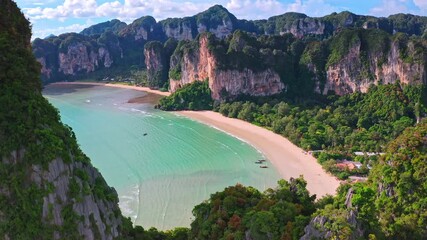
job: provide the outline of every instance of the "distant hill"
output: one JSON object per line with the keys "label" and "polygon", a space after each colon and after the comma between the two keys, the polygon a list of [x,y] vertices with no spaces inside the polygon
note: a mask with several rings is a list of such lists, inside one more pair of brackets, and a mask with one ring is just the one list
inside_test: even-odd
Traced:
{"label": "distant hill", "polygon": [[116,34],[121,31],[121,30],[127,26],[127,24],[116,19],[94,25],[93,25],[81,31],[80,34],[88,36],[93,35],[99,35],[105,32],[110,31]]}

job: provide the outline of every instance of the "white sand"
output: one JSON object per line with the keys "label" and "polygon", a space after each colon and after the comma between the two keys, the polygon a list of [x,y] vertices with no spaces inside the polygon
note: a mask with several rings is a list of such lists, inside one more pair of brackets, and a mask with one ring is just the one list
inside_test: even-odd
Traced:
{"label": "white sand", "polygon": [[[225,117],[218,113],[210,111],[181,111],[176,113],[215,127],[231,134],[246,141],[262,152],[266,157],[275,167],[283,178],[287,180],[298,177],[302,175],[307,182],[307,187],[311,194],[315,194],[319,197],[326,195],[326,194],[335,195],[337,187],[340,185],[340,181],[333,176],[325,172],[315,158],[298,147],[282,136],[274,133],[266,129],[241,120]],[[165,96],[171,95],[169,92],[163,92],[143,87],[132,86],[117,84],[94,83],[88,82],[62,82],[57,84],[76,84],[104,86],[130,89],[148,92]]]}

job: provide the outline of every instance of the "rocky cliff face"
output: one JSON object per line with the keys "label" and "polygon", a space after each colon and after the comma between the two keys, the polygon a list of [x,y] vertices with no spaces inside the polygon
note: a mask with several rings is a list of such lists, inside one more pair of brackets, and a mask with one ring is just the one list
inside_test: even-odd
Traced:
{"label": "rocky cliff face", "polygon": [[280,30],[280,34],[282,35],[286,33],[290,33],[299,38],[303,38],[305,36],[310,34],[313,35],[321,35],[326,34],[326,23],[320,20],[316,19],[313,19],[306,18],[302,19],[298,19],[293,22],[290,28]]}
{"label": "rocky cliff face", "polygon": [[[358,213],[356,209],[352,207],[353,190],[351,187],[347,192],[345,203],[345,209],[335,209],[328,213],[324,215],[320,214],[314,217],[310,222],[304,229],[304,234],[299,240],[324,239],[331,239],[342,238],[352,240],[360,239],[364,237],[364,230],[361,223],[358,219]],[[331,227],[332,223],[336,225],[336,227]],[[346,231],[345,227],[350,227]]]}
{"label": "rocky cliff face", "polygon": [[[30,166],[25,166],[22,161],[26,158],[26,150],[22,149],[18,151],[14,151],[7,157],[3,157],[2,166],[7,168],[14,165],[21,168],[20,170],[29,173],[28,178],[20,183],[29,186],[33,185],[39,189],[49,189],[43,195],[38,203],[42,206],[34,206],[41,210],[40,219],[50,230],[45,235],[52,239],[62,239],[69,236],[60,229],[73,228],[74,233],[73,236],[79,236],[85,239],[113,239],[119,236],[122,219],[118,205],[117,193],[112,189],[107,186],[103,178],[99,172],[89,164],[75,161],[66,164],[62,158],[57,158],[49,162],[47,168],[39,164],[34,164]],[[96,193],[97,189],[106,193],[110,194],[111,198],[107,199]],[[15,191],[8,190],[2,185],[3,191],[12,197]],[[13,239],[13,233],[10,237]]]}
{"label": "rocky cliff face", "polygon": [[145,44],[144,50],[145,62],[147,70],[147,86],[151,88],[162,88],[166,90],[168,89],[169,81],[168,75],[170,63],[170,58],[177,45],[177,41],[173,39],[170,39],[164,44],[158,41],[153,41]]}
{"label": "rocky cliff face", "polygon": [[105,67],[110,67],[113,62],[107,49],[101,47],[97,51],[93,49],[90,49],[81,43],[77,43],[67,47],[67,51],[63,53],[61,51],[59,54],[59,72],[60,72],[66,75],[76,75],[77,73],[84,72],[88,73],[92,72],[102,64]]}
{"label": "rocky cliff face", "polygon": [[115,62],[120,60],[122,56],[122,50],[118,42],[114,37],[106,40],[104,35],[102,35],[102,39],[96,42],[88,37],[81,37],[75,34],[66,34],[58,37],[54,37],[43,40],[39,39],[33,42],[34,54],[37,60],[42,66],[41,72],[43,81],[48,82],[57,81],[58,79],[65,80],[90,73],[103,68],[110,68]]}
{"label": "rocky cliff face", "polygon": [[147,78],[148,86],[152,88],[157,88],[164,85],[168,78],[167,79],[168,66],[167,62],[169,61],[169,57],[165,55],[163,44],[159,42],[152,42],[145,45],[144,52],[146,68],[147,68]]}
{"label": "rocky cliff face", "polygon": [[217,25],[216,27],[210,28],[203,24],[198,24],[198,31],[199,33],[210,32],[214,34],[217,37],[222,39],[233,33],[234,28],[233,23],[229,20],[223,20],[222,23]]}
{"label": "rocky cliff face", "polygon": [[178,19],[171,19],[161,22],[165,35],[169,38],[173,38],[179,41],[186,40],[193,40],[194,38],[197,34],[194,30],[194,28],[195,22],[190,18],[185,18],[181,21]]}
{"label": "rocky cliff face", "polygon": [[209,80],[209,86],[212,92],[212,97],[217,100],[227,97],[233,98],[241,94],[253,96],[266,96],[279,93],[286,87],[281,81],[279,75],[272,69],[257,72],[248,68],[240,70],[230,70],[220,69],[217,62],[219,61],[209,49],[209,43],[208,36],[206,34],[199,39],[199,46],[198,51],[191,51],[185,52],[181,58],[173,56],[171,60],[171,69],[174,69],[181,73],[175,79],[171,75],[170,86],[172,92],[187,84],[197,81]]}
{"label": "rocky cliff face", "polygon": [[196,15],[191,17],[186,17],[182,19],[176,18],[172,18],[164,20],[159,22],[162,26],[164,32],[167,37],[176,39],[180,41],[183,40],[193,40],[198,34],[206,32],[211,32],[217,37],[222,39],[231,34],[237,27],[237,20],[234,15],[228,12],[228,10],[223,7],[219,5],[215,5],[207,10]]}
{"label": "rocky cliff face", "polygon": [[356,40],[350,47],[346,55],[336,63],[327,67],[326,72],[327,76],[325,86],[322,93],[325,94],[329,91],[333,91],[337,94],[342,95],[355,92],[366,92],[371,84],[384,84],[395,83],[398,79],[401,83],[408,84],[423,84],[427,83],[427,54],[421,49],[426,49],[425,46],[417,46],[417,43],[409,41],[406,46],[402,47],[397,40],[389,43],[389,50],[384,52],[376,52],[370,53],[363,50],[362,44],[362,40]]}
{"label": "rocky cliff face", "polygon": [[155,35],[159,29],[156,21],[153,17],[149,16],[145,16],[136,20],[129,25],[122,29],[119,33],[120,36],[131,38],[135,41],[141,40],[145,40],[145,41],[156,37],[153,35]]}

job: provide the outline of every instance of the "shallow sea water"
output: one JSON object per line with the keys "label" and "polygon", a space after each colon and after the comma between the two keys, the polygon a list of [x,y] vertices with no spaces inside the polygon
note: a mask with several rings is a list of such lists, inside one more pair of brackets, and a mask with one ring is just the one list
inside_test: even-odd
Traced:
{"label": "shallow sea water", "polygon": [[264,158],[262,154],[248,144],[219,130],[173,113],[156,110],[152,104],[134,104],[126,103],[129,99],[147,94],[134,90],[97,86],[67,85],[52,85],[45,88],[43,93],[50,103],[59,109],[62,121],[73,128],[81,148],[91,159],[93,165],[99,169],[109,185],[114,187],[118,192],[121,210],[125,216],[129,216],[136,225],[141,225],[145,228],[154,227],[164,230],[180,226],[189,226],[192,219],[192,210],[194,206],[209,198],[210,194],[224,189],[225,187],[239,183],[256,188],[263,191],[269,187],[274,187],[280,177],[276,170],[267,162],[269,168],[261,169],[254,161]]}

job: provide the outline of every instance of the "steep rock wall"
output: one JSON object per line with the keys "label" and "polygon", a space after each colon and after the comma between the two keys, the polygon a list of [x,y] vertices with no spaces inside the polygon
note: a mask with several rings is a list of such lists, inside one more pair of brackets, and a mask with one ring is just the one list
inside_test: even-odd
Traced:
{"label": "steep rock wall", "polygon": [[198,34],[206,32],[210,32],[214,34],[218,38],[222,39],[233,33],[234,29],[236,28],[230,20],[223,20],[220,24],[212,26],[208,26],[202,23],[196,24],[196,20],[192,19],[185,19],[188,21],[183,21],[175,20],[179,23],[163,23],[163,30],[167,38],[173,38],[180,41],[183,40],[193,40]]}
{"label": "steep rock wall", "polygon": [[[119,227],[121,223],[120,217],[116,214],[119,210],[117,202],[111,201],[103,200],[92,194],[87,193],[74,198],[70,197],[70,180],[73,178],[81,190],[95,187],[95,182],[101,180],[102,176],[96,169],[89,165],[79,162],[75,162],[71,164],[66,164],[62,159],[58,158],[50,162],[47,169],[43,169],[40,165],[33,165],[30,179],[42,188],[44,183],[48,183],[52,184],[54,188],[47,196],[43,197],[43,206],[42,215],[43,219],[53,225],[60,226],[64,225],[64,216],[63,212],[65,207],[72,206],[72,209],[81,219],[77,226],[78,234],[86,239],[113,239],[119,235]],[[87,176],[87,180],[76,177],[78,170],[80,175]],[[57,231],[54,238],[59,240],[62,237]]]}
{"label": "steep rock wall", "polygon": [[[384,84],[393,83],[398,80],[402,83],[409,84],[422,84],[427,82],[427,76],[426,65],[427,61],[425,52],[418,61],[405,61],[401,56],[401,49],[396,42],[392,42],[389,53],[372,53],[368,55],[367,59],[361,49],[361,42],[357,41],[351,47],[346,55],[339,61],[335,64],[328,66],[326,71],[327,77],[325,86],[322,92],[325,95],[328,91],[332,91],[339,95],[342,95],[355,92],[366,92],[371,84]],[[404,51],[410,56],[416,55],[413,44],[409,42],[408,49]]]}
{"label": "steep rock wall", "polygon": [[175,27],[168,25],[163,26],[163,31],[164,29],[165,35],[169,38],[173,38],[179,41],[186,40],[193,40],[193,36],[197,34],[195,33],[193,33],[192,27],[190,22],[184,22]]}
{"label": "steep rock wall", "polygon": [[167,68],[166,63],[168,60],[168,56],[165,56],[163,45],[159,42],[153,42],[146,44],[144,50],[145,62],[147,70],[147,83],[149,87],[154,88],[162,87],[167,80]]}
{"label": "steep rock wall", "polygon": [[295,20],[295,21],[289,29],[284,29],[280,31],[280,34],[290,33],[299,38],[303,38],[305,36],[309,34],[318,35],[322,35],[326,33],[326,24],[320,20],[316,19],[308,18],[303,18],[305,19],[301,19]]}
{"label": "steep rock wall", "polygon": [[80,43],[78,43],[68,47],[67,52],[63,53],[59,52],[59,72],[60,72],[66,75],[75,75],[78,73],[83,71],[88,73],[92,72],[102,64],[105,67],[110,67],[113,62],[107,49],[100,47],[98,51],[90,49],[86,46]]}
{"label": "steep rock wall", "polygon": [[278,94],[286,87],[281,81],[279,76],[274,70],[270,69],[256,72],[247,68],[240,70],[234,70],[220,69],[216,58],[213,53],[209,50],[208,44],[208,38],[206,35],[199,38],[199,47],[197,51],[185,52],[181,58],[173,56],[171,60],[171,69],[175,69],[179,68],[181,74],[179,79],[170,78],[170,89],[172,93],[186,84],[207,79],[209,79],[209,86],[212,92],[212,97],[217,100],[221,100],[226,96],[232,98],[242,94],[254,96],[264,96]]}
{"label": "steep rock wall", "polygon": [[222,24],[219,24],[215,27],[208,28],[207,26],[203,24],[199,24],[198,27],[198,33],[210,32],[212,33],[218,38],[222,39],[233,33],[234,28],[233,23],[229,20],[222,20]]}

